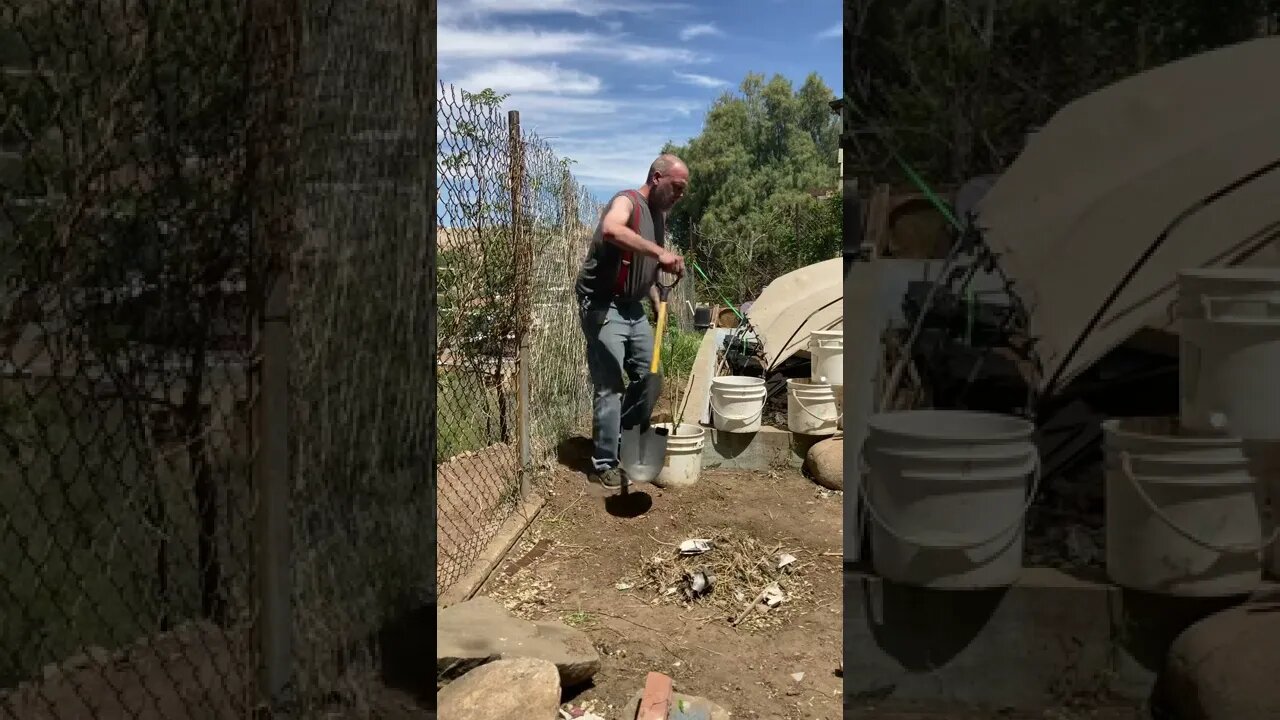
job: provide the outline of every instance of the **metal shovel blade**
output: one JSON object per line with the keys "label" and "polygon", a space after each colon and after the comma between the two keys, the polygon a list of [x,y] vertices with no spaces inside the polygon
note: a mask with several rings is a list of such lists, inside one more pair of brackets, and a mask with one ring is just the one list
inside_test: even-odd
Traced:
{"label": "metal shovel blade", "polygon": [[665,462],[669,429],[664,427],[655,427],[645,423],[623,430],[621,438],[619,460],[628,482],[634,484],[651,483],[657,478]]}
{"label": "metal shovel blade", "polygon": [[652,372],[641,379],[628,385],[623,398],[620,424],[624,437],[628,431],[637,428],[647,428],[651,417],[660,399],[663,388],[663,375],[659,372]]}

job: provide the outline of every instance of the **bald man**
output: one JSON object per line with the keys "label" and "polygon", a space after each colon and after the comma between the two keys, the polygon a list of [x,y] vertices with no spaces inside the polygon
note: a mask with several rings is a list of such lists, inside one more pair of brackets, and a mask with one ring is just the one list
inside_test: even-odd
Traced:
{"label": "bald man", "polygon": [[627,381],[634,383],[647,375],[653,349],[653,331],[642,303],[647,297],[656,306],[658,269],[682,276],[684,272],[684,258],[665,247],[665,217],[686,192],[689,174],[685,163],[672,154],[662,154],[652,163],[644,186],[613,195],[601,218],[575,287],[580,309],[580,321],[586,340],[589,375],[594,386],[592,480],[608,488],[619,488],[627,481],[618,460],[622,417],[634,408],[622,406]]}

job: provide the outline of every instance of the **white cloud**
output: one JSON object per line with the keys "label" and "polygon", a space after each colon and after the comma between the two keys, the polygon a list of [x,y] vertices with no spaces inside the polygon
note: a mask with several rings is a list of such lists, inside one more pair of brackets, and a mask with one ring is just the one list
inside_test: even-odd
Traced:
{"label": "white cloud", "polygon": [[635,63],[656,62],[680,64],[684,65],[704,63],[708,61],[707,57],[686,49],[632,44],[620,39],[614,39],[605,42],[610,43],[599,48],[601,53],[615,56],[627,62]]}
{"label": "white cloud", "polygon": [[[474,92],[487,88],[508,96],[494,114],[499,119],[509,110],[519,111],[522,127],[546,141],[558,155],[574,160],[571,169],[576,179],[601,197],[642,182],[649,164],[668,140],[687,141],[687,137],[667,137],[669,127],[689,127],[705,108],[704,98],[684,99],[675,83],[625,66],[616,78],[612,66],[669,63],[686,70],[711,60],[696,47],[673,47],[639,33],[635,20],[674,5],[659,2],[620,6],[609,0],[449,0],[441,3],[437,37],[439,58],[450,65],[440,76],[447,93],[463,89]],[[681,37],[694,38],[724,34],[712,24],[687,24],[676,20],[674,26]],[[730,84],[707,75],[684,74],[676,76],[695,87],[720,87]],[[559,25],[550,17],[556,14],[590,18],[588,24]],[[646,92],[641,98],[624,92],[628,89]]]}
{"label": "white cloud", "polygon": [[595,0],[447,0],[443,5],[455,5],[461,10],[483,15],[508,14],[571,14],[587,16],[595,16],[605,12],[605,3]]}
{"label": "white cloud", "polygon": [[670,138],[655,134],[629,135],[577,140],[568,154],[574,162],[571,168],[573,175],[583,184],[602,189],[601,194],[629,187],[639,186],[643,182],[649,166],[668,140],[681,141],[685,138]]}
{"label": "white cloud", "polygon": [[728,81],[713,77],[694,73],[675,72],[674,74],[677,79],[686,84],[707,88],[714,88],[725,87],[731,85]]}
{"label": "white cloud", "polygon": [[464,59],[527,58],[575,54],[588,51],[593,38],[590,34],[566,32],[546,32],[531,30],[496,30],[480,31],[449,27],[439,27],[437,37],[438,47],[437,54],[452,61]]}
{"label": "white cloud", "polygon": [[[581,95],[576,96],[546,92],[511,92],[496,113],[503,114],[509,110],[520,111],[523,126],[539,135],[563,137],[576,135],[597,136],[604,134],[623,133],[635,126],[637,118],[657,115],[674,119],[694,117],[706,104],[702,100],[667,98],[636,99]],[[483,87],[466,88],[445,80],[439,102],[442,107],[459,107],[463,102],[460,91],[479,92]]]}
{"label": "white cloud", "polygon": [[701,36],[714,36],[723,34],[714,24],[708,23],[689,25],[680,31],[679,36],[681,40],[687,42]]}
{"label": "white cloud", "polygon": [[[637,186],[642,182],[649,165],[668,139],[683,143],[687,137],[668,137],[660,131],[637,131],[635,118],[645,116],[692,117],[703,109],[704,103],[690,100],[642,100],[556,95],[545,93],[516,93],[504,101],[500,117],[508,110],[519,110],[522,127],[546,141],[558,156],[573,159],[571,170],[576,180],[603,197],[621,188]],[[439,134],[449,137],[448,128],[442,128]],[[443,142],[442,147],[453,148],[455,143]]]}
{"label": "white cloud", "polygon": [[541,135],[601,137],[617,133],[626,134],[627,129],[634,126],[635,118],[657,114],[675,117],[691,117],[703,107],[704,103],[690,100],[629,100],[598,97],[571,97],[541,93],[516,93],[504,101],[504,109],[519,110],[523,124]]}
{"label": "white cloud", "polygon": [[528,65],[507,61],[502,61],[478,67],[455,82],[456,86],[475,92],[489,87],[499,93],[545,93],[579,95],[594,95],[602,89],[602,81],[597,77],[573,69],[564,69],[557,65]]}
{"label": "white cloud", "polygon": [[679,3],[663,2],[636,3],[629,5],[620,5],[607,0],[448,0],[439,4],[437,23],[442,24],[460,19],[477,19],[500,15],[571,15],[596,18],[604,16],[621,14],[644,15],[683,9],[687,6]]}
{"label": "white cloud", "polygon": [[599,33],[501,29],[477,30],[441,25],[437,30],[438,56],[449,60],[520,59],[579,55],[612,56],[627,62],[642,62],[658,59],[679,64],[690,64],[702,62],[703,58],[689,50],[660,48],[629,43],[617,37],[604,36]]}
{"label": "white cloud", "polygon": [[816,35],[817,39],[833,39],[842,38],[843,34],[843,23],[836,23]]}

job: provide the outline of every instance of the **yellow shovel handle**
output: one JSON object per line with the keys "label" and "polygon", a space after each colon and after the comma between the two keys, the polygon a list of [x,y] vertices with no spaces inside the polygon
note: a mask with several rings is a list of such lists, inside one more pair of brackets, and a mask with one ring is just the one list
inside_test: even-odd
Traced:
{"label": "yellow shovel handle", "polygon": [[655,339],[650,368],[650,373],[654,374],[658,373],[660,365],[660,356],[667,318],[667,302],[664,300],[659,303],[657,315],[657,321],[655,331]]}

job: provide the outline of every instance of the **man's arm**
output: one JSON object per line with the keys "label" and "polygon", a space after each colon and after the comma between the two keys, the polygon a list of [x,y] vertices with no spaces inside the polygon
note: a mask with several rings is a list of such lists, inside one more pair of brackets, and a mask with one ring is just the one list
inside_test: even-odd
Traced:
{"label": "man's arm", "polygon": [[[628,226],[634,202],[624,196],[617,196],[602,220],[602,234],[605,241],[640,254],[657,259],[660,265],[673,267],[678,261],[678,257],[657,244],[644,238]],[[681,263],[679,270],[684,270]]]}
{"label": "man's arm", "polygon": [[648,294],[652,309],[652,318],[656,324],[658,308],[660,303],[660,296],[656,284],[650,286]]}

